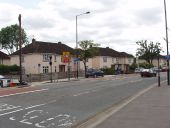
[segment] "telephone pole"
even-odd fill
[[[19,50],[20,50],[19,54],[19,58],[20,70],[20,85],[22,85],[22,40],[21,27],[21,15],[20,13],[18,18],[19,22]]]

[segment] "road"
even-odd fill
[[[40,86],[24,88],[6,89],[0,89],[0,128],[62,128],[69,128],[81,123],[91,118],[95,115],[118,103],[123,101],[139,92],[144,89],[156,83],[157,83],[157,77],[149,78],[142,78],[138,75],[123,75],[123,76],[96,78],[83,79],[79,81],[64,82],[56,83],[47,83]],[[161,76],[161,81],[164,81],[166,78],[164,72]]]

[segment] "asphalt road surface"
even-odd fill
[[[79,81],[64,82],[56,83],[47,83],[40,86],[24,88],[6,89],[0,89],[0,128],[70,128],[87,120],[102,111],[132,96],[144,89],[156,83],[157,83],[157,77],[146,78],[142,78],[138,75],[126,75],[124,76],[119,76],[99,78],[93,78],[83,79]],[[161,81],[166,79],[164,72],[161,76]]]

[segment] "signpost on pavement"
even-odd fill
[[[71,59],[70,52],[63,52],[63,54],[62,59],[63,63],[68,63],[68,80],[70,80],[70,63]]]

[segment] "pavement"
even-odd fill
[[[170,85],[167,85],[167,82],[163,82],[165,83],[161,84],[161,87],[156,86],[156,85],[148,91],[143,94],[128,104],[117,112],[112,115],[102,122],[96,126],[94,127],[97,128],[170,128]]]

